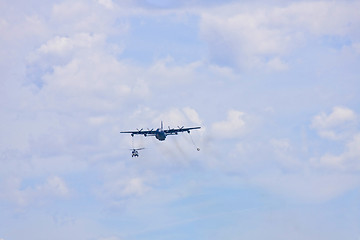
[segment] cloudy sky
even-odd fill
[[[360,1],[308,1],[162,0],[0,0],[0,240],[63,240],[222,239],[233,240],[288,239],[360,239],[360,13]],[[202,126],[201,130],[169,137],[163,142],[139,136],[133,138],[118,132],[140,128],[158,128],[162,119],[167,126]],[[131,157],[131,146],[147,148],[136,159]]]

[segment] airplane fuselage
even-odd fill
[[[138,128],[137,131],[124,131],[119,133],[130,133],[133,138],[135,134],[136,135],[144,135],[145,137],[150,136],[155,136],[159,141],[163,141],[166,139],[167,135],[178,135],[179,132],[186,132],[190,133],[190,130],[199,129],[201,128],[199,127],[184,128],[184,126],[176,128],[172,128],[166,129],[163,128],[163,123],[161,120],[161,127],[157,129],[154,131],[153,129],[143,130],[143,128],[142,128],[139,130]]]
[[[164,141],[166,138],[166,134],[163,130],[159,129],[157,129],[156,132],[155,137],[160,141]]]

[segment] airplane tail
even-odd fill
[[[163,121],[161,121],[161,131],[163,131]]]

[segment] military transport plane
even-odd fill
[[[148,129],[147,131],[142,129],[135,131],[124,131],[119,133],[130,133],[132,137],[135,135],[144,135],[145,137],[148,136],[155,136],[159,141],[163,141],[165,140],[167,135],[176,135],[180,132],[186,132],[190,133],[190,130],[199,129],[202,127],[198,127],[184,128],[184,126],[176,128],[163,129],[163,123],[161,120],[161,127],[155,130],[151,129],[151,130]]]

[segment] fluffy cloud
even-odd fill
[[[19,220],[29,229],[23,236],[42,226],[40,221],[30,221],[40,212],[57,212],[72,219],[68,225],[81,237],[91,239],[115,240],[117,235],[135,237],[123,219],[129,219],[128,223],[136,228],[147,226],[162,215],[158,223],[162,230],[169,230],[169,217],[176,223],[186,223],[187,209],[195,218],[200,206],[207,205],[202,214],[211,216],[228,201],[226,197],[243,187],[259,193],[259,186],[278,196],[293,197],[302,201],[326,201],[353,189],[359,181],[350,171],[358,168],[359,136],[352,131],[358,116],[350,109],[338,107],[329,113],[322,113],[314,117],[312,126],[323,138],[344,140],[345,148],[343,153],[322,154],[321,150],[309,144],[310,152],[320,152],[319,157],[309,164],[299,152],[295,133],[287,134],[286,128],[293,129],[304,123],[296,122],[280,109],[286,109],[291,103],[285,102],[275,106],[268,102],[260,102],[268,85],[244,83],[248,76],[239,76],[236,69],[216,64],[221,62],[238,67],[262,67],[266,70],[284,71],[292,67],[288,57],[297,47],[327,35],[348,38],[352,41],[358,28],[357,4],[353,2],[297,2],[275,7],[270,5],[255,7],[249,1],[225,5],[212,2],[210,7],[188,1],[187,6],[197,5],[195,9],[155,9],[145,2],[101,0],[91,1],[64,1],[41,4],[30,1],[8,7],[9,3],[2,4],[5,10],[18,9],[0,16],[0,57],[1,76],[5,83],[1,82],[1,135],[6,136],[1,139],[0,206],[6,210],[0,222],[1,226],[19,234]],[[204,146],[200,152],[196,151],[187,133],[160,143],[154,138],[138,138],[141,144],[148,144],[138,159],[131,159],[128,148],[131,144],[131,137],[120,135],[119,131],[140,127],[158,127],[161,120],[170,127],[201,125],[202,129],[193,133],[194,141],[199,136]],[[207,49],[198,38],[197,27],[186,32],[168,19],[184,23],[185,29],[200,19],[201,37],[210,47],[210,54],[215,63],[208,64],[206,50],[200,50],[190,58],[184,54],[180,60],[161,49],[151,49],[150,63],[143,61],[142,45],[137,56],[125,43],[130,39],[133,48],[138,47],[138,39],[143,38],[139,43],[155,41],[144,36],[155,35],[169,42],[169,36],[178,33],[187,38],[174,37],[174,48],[180,45],[187,49]],[[252,128],[257,109],[264,106],[276,108],[276,117],[257,129]],[[28,217],[16,216],[11,223],[6,220],[13,216],[14,208],[7,208],[9,202],[30,209]],[[253,111],[251,115],[240,110],[230,110],[223,116],[214,116],[225,106],[243,110],[241,103]],[[140,25],[149,19],[154,28],[146,35]],[[49,224],[49,230],[41,236],[67,231]],[[323,166],[347,171],[323,175]],[[273,87],[285,92],[288,86],[268,81]],[[203,138],[204,125],[209,124],[212,140],[209,133]],[[96,224],[84,225],[76,219],[80,217]],[[165,25],[174,31],[152,31],[161,29]],[[60,200],[74,196],[70,204]],[[39,211],[38,205],[44,206],[51,205],[44,211]],[[236,94],[241,87],[249,94]],[[117,213],[104,211],[110,205]],[[358,49],[358,41],[351,46]],[[235,212],[241,204],[234,204]],[[130,9],[123,5],[136,6]],[[96,201],[96,196],[105,202]],[[45,222],[51,222],[47,216]]]
[[[320,136],[326,139],[339,141],[338,142],[339,147],[344,144],[344,148],[341,153],[336,154],[332,153],[328,150],[321,157],[311,157],[310,162],[313,166],[318,167],[331,169],[337,171],[358,171],[360,167],[358,162],[360,158],[359,143],[360,145],[360,135],[358,131],[358,116],[353,110],[343,107],[334,107],[331,113],[327,114],[323,112],[313,117],[311,126],[317,131]]]
[[[244,134],[247,129],[246,114],[243,112],[235,110],[228,110],[227,120],[213,123],[212,125],[212,129],[211,129],[214,134],[215,132],[217,136],[224,138],[233,138],[238,137]]]
[[[76,33],[73,38],[67,37],[63,37],[57,36],[51,39],[41,46],[38,50],[40,54],[49,54],[60,55],[66,54],[73,51],[74,49],[78,49],[82,48],[89,49],[99,48],[99,46],[104,46],[104,36],[97,34],[93,35],[86,33]]]
[[[48,199],[61,198],[69,196],[70,191],[67,185],[62,178],[56,176],[52,176],[47,179],[44,183],[33,186],[29,186],[25,188],[22,186],[25,181],[15,177],[10,177],[5,180],[0,187],[1,187],[1,198],[9,200],[15,203],[19,206],[24,207],[30,204],[43,204]]]
[[[351,136],[354,132],[357,120],[357,116],[351,109],[343,107],[334,107],[331,113],[329,114],[324,113],[324,112],[317,115],[313,118],[311,126],[316,130],[320,136],[329,139],[333,140],[337,140],[342,139],[350,135]]]
[[[112,207],[117,206],[121,206],[127,198],[137,198],[142,196],[151,190],[151,187],[147,184],[145,182],[150,180],[143,177],[128,177],[124,176],[117,179],[108,179],[111,181],[106,181],[96,192],[97,196],[101,199],[105,201],[108,205]]]
[[[98,240],[121,240],[121,238],[114,236],[110,237],[99,238]]]
[[[360,18],[355,9],[359,8],[359,3],[355,1],[343,2],[307,1],[301,2],[291,3],[281,7],[258,8],[250,4],[240,4],[234,3],[224,6],[213,11],[202,14],[201,25],[201,36],[209,45],[212,57],[215,62],[223,64],[228,64],[243,68],[264,67],[275,70],[286,70],[288,67],[285,60],[289,53],[298,48],[310,42],[315,38],[319,38],[323,36],[335,36],[346,37],[354,40],[358,37],[356,28],[360,26]]]
[[[357,133],[352,139],[347,142],[345,148],[344,152],[338,155],[330,154],[328,153],[319,158],[312,158],[311,161],[316,167],[323,167],[335,170],[346,171],[360,171],[360,133]]]
[[[271,139],[270,142],[272,149],[275,154],[275,159],[284,167],[301,169],[302,165],[300,161],[299,161],[294,153],[294,148],[291,143],[289,139]]]
[[[359,177],[355,175],[336,173],[331,174],[321,173],[311,170],[307,170],[306,172],[292,173],[280,173],[282,172],[267,173],[252,179],[253,183],[261,186],[275,193],[294,199],[295,201],[317,203],[325,202],[346,192],[359,186]]]
[[[196,110],[190,107],[186,107],[181,109],[176,108],[160,113],[155,119],[155,120],[157,124],[162,120],[164,121],[164,124],[168,125],[171,127],[176,127],[180,125],[195,124],[201,124],[201,121],[199,115]]]
[[[113,9],[114,7],[114,2],[113,4],[112,0],[98,0],[99,3],[109,9]]]
[[[70,34],[82,32],[94,33],[121,34],[127,31],[127,25],[119,25],[115,24],[115,19],[120,15],[115,11],[116,7],[111,0],[87,1],[80,0],[78,1],[64,1],[54,4],[51,14],[51,24],[57,27],[56,31],[61,34]]]

